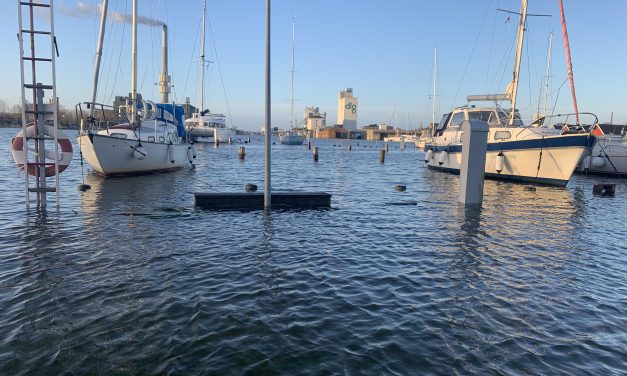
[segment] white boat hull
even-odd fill
[[[190,127],[187,131],[191,137],[198,138],[205,138],[207,142],[216,142],[216,140],[221,143],[226,143],[232,141],[236,138],[236,133],[234,129],[228,128],[201,127]]]
[[[280,138],[280,142],[281,144],[290,145],[302,145],[304,142],[304,137],[300,135],[296,134],[287,134],[285,135],[281,135]]]
[[[597,141],[592,150],[589,156],[584,156],[580,161],[577,167],[577,172],[608,175],[627,176],[627,138],[615,135],[605,135],[603,136],[597,136]]]
[[[178,169],[189,164],[187,151],[191,146],[186,143],[159,143],[142,141],[141,146],[145,154],[140,160],[136,155],[135,151],[140,141],[132,139],[126,139],[93,133],[80,135],[77,139],[83,156],[94,172],[106,176],[110,176],[149,173]]]
[[[486,155],[485,173],[487,178],[552,185],[565,186],[570,179],[580,158],[588,148],[589,138],[586,134],[575,136],[556,136],[543,139],[506,142],[498,143],[489,143]],[[433,150],[433,157],[426,163],[430,169],[440,170],[455,173],[459,173],[461,166],[461,145],[439,146],[428,144],[425,150]],[[497,156],[501,151],[504,156],[501,172],[497,172]],[[532,143],[536,144],[534,148]]]

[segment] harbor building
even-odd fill
[[[304,127],[308,134],[314,137],[318,137],[318,133],[322,128],[326,127],[326,112],[321,114],[319,110],[319,107],[307,106],[304,111]]]
[[[353,96],[353,88],[348,88],[340,92],[338,102],[338,117],[337,124],[346,130],[351,131],[355,131],[357,128],[357,118],[358,102],[358,98]]]

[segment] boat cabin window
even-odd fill
[[[460,127],[462,122],[465,120],[465,116],[464,112],[456,112],[458,113],[454,113],[452,117],[450,126],[453,127]]]
[[[159,136],[159,142],[163,143],[165,140],[166,139],[162,136]]]
[[[154,136],[150,136],[147,138],[148,142],[153,142],[155,141],[155,137]]]
[[[493,111],[470,111],[468,112],[469,120],[478,120],[482,121],[487,122],[489,123],[491,118],[492,118]]]
[[[113,137],[119,138],[122,139],[126,139],[127,137],[127,135],[123,133],[111,133],[110,136]]]

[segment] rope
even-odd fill
[[[542,136],[542,145],[540,151],[537,169],[534,183],[537,183],[537,180],[540,168],[541,168],[541,164],[543,153],[543,149],[545,145],[545,136]]]
[[[208,25],[214,51],[214,53],[219,73],[222,86],[229,119],[231,127],[233,127],[233,122],[230,108],[224,83],[220,62],[218,56],[217,49],[215,44],[214,35],[212,29],[210,18],[208,18]]]

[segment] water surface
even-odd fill
[[[193,208],[193,191],[243,191],[247,182],[263,186],[263,146],[258,138],[245,145],[199,145],[198,168],[172,173],[121,179],[104,179],[82,171],[92,189],[80,194],[81,170],[78,156],[62,177],[61,209],[25,212],[23,200],[23,177],[12,162],[8,144],[16,130],[0,129],[0,143],[7,148],[0,161],[0,374],[280,374],[622,374],[627,368],[626,185],[618,179],[616,198],[592,196],[592,184],[604,179],[577,176],[564,188],[540,187],[532,193],[521,185],[486,180],[483,209],[465,210],[455,203],[459,177],[426,170],[418,150],[391,147],[384,164],[379,164],[380,143],[353,141],[349,152],[346,141],[313,141],[321,150],[318,164],[305,146],[273,146],[273,187],[278,190],[326,191],[333,194],[331,211],[211,212]],[[246,160],[237,159],[238,146],[246,146]],[[397,183],[408,186],[405,194],[392,189]]]

